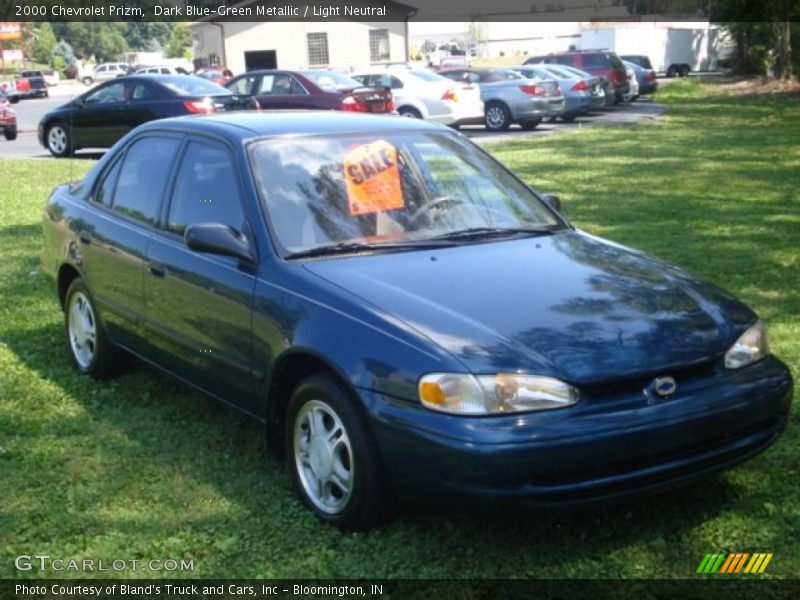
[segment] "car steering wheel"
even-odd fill
[[[436,219],[431,217],[431,212],[440,211],[442,206],[448,204],[453,206],[461,204],[469,204],[466,200],[452,196],[442,196],[435,199],[431,202],[422,206],[411,215],[408,222],[412,225],[416,225],[419,220],[424,216],[428,216],[429,221],[433,222]]]

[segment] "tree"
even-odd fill
[[[744,0],[714,0],[710,7],[710,18],[730,31],[737,43],[738,71],[746,73],[762,73],[772,65],[776,78],[787,79],[792,77],[793,69],[792,50],[791,45],[793,22],[800,20],[800,4],[791,0],[765,0],[755,3]]]
[[[154,39],[162,49],[166,45],[176,24],[163,22],[125,22],[125,28],[124,35],[131,49],[136,50],[143,50],[152,45]]]
[[[32,34],[34,39],[33,44],[33,53],[35,60],[39,63],[43,63],[47,64],[51,63],[52,58],[52,54],[57,44],[57,40],[49,23],[45,22],[34,25]]]
[[[187,49],[191,48],[192,44],[192,34],[188,27],[182,23],[178,23],[173,29],[166,47],[166,56],[169,58],[176,58],[185,56]]]

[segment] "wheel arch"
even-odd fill
[[[288,404],[293,392],[299,383],[310,376],[321,373],[328,374],[344,387],[352,395],[357,396],[355,389],[342,369],[315,351],[305,348],[294,348],[286,351],[278,357],[271,370],[267,387],[266,410],[267,440],[270,451],[281,458],[284,453],[284,426]]]
[[[80,271],[73,265],[69,263],[63,263],[59,268],[57,274],[57,289],[59,301],[62,308],[63,309],[65,305],[67,291],[73,280],[82,276],[81,275]]]

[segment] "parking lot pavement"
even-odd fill
[[[543,122],[534,131],[524,131],[515,124],[506,132],[489,132],[482,125],[461,127],[461,132],[479,143],[485,143],[557,134],[585,127],[613,126],[650,120],[657,118],[664,112],[663,106],[647,98],[640,98],[637,102],[610,107],[589,115],[579,117],[571,123],[557,122]],[[78,87],[70,94],[63,94],[58,97],[22,100],[14,106],[17,114],[20,133],[16,141],[8,142],[0,138],[0,158],[8,157],[25,158],[50,156],[48,152],[38,144],[36,133],[39,120],[48,111],[69,101],[70,97],[85,89]],[[102,152],[88,150],[77,153],[79,158],[97,158]]]
[[[553,122],[544,121],[535,129],[531,131],[523,131],[519,126],[515,125],[505,132],[491,132],[480,126],[464,126],[460,131],[478,143],[486,143],[514,139],[551,135],[586,127],[603,127],[627,124],[656,119],[664,113],[664,106],[654,102],[648,98],[641,98],[632,103],[609,107],[588,115],[580,116],[572,122],[566,123],[561,121]]]

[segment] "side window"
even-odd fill
[[[160,72],[163,74],[170,74],[170,70],[167,68],[161,68]]]
[[[181,163],[178,173],[167,220],[167,229],[171,232],[182,235],[188,225],[199,223],[219,223],[227,225],[239,232],[244,231],[245,219],[241,204],[234,162],[228,151],[223,147],[215,144],[191,141],[188,146]]]
[[[106,66],[101,66],[94,70],[98,73],[102,73],[106,72],[107,68]]]
[[[303,87],[294,77],[291,77],[290,90],[291,95],[303,95],[307,94],[306,90]]]
[[[154,99],[156,95],[153,91],[151,87],[143,83],[137,83],[134,87],[133,92],[131,98],[133,100],[150,100]]]
[[[85,103],[98,105],[122,102],[126,100],[125,93],[125,83],[119,82],[102,87],[86,96]]]
[[[94,201],[107,207],[110,207],[114,188],[122,164],[122,160],[120,159],[106,172],[99,187],[97,188],[93,198]]]
[[[229,90],[235,94],[243,95],[247,95],[251,94],[253,83],[255,79],[255,76],[243,76],[231,84],[232,85],[227,86]]]
[[[554,57],[554,62],[565,65],[572,65],[573,63],[573,59],[571,56],[565,55],[567,56],[558,56]]]
[[[179,141],[175,139],[156,137],[145,137],[135,142],[127,151],[119,176],[113,202],[113,209],[122,214],[148,224],[155,224],[158,219],[161,202],[170,172],[173,160],[179,146]]]
[[[403,83],[396,77],[391,75],[390,80],[390,87],[393,89],[399,89],[404,87]]]

